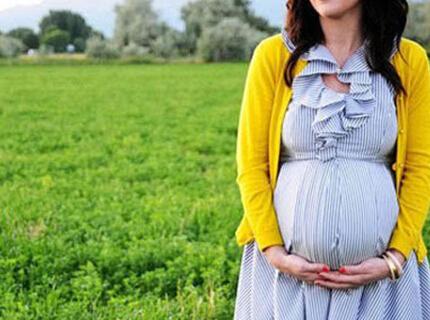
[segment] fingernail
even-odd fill
[[[330,270],[329,267],[325,266],[323,266],[322,271],[324,272],[328,272]]]
[[[340,269],[339,267],[339,272],[343,273],[347,272],[346,271],[345,267],[341,267]]]

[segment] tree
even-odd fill
[[[115,6],[116,17],[114,35],[114,39],[118,46],[123,47],[128,45],[132,42],[140,46],[149,48],[151,46],[151,42],[155,40],[159,34],[160,28],[157,15],[152,8],[152,0],[125,0],[123,4]]]
[[[7,35],[14,38],[21,40],[24,45],[24,46],[23,50],[34,49],[38,48],[39,46],[39,40],[38,36],[32,29],[23,27],[19,27],[9,31]]]
[[[151,48],[153,53],[158,56],[165,58],[169,58],[180,55],[180,43],[182,39],[181,34],[179,31],[171,29],[172,28],[167,28],[164,32],[155,39],[151,44]]]
[[[69,10],[50,10],[48,15],[42,18],[39,25],[40,28],[41,38],[44,38],[46,33],[47,33],[54,28],[68,33],[69,37],[69,42],[74,44],[80,52],[84,51],[85,43],[87,39],[91,36],[93,30],[86,22],[84,18],[79,14],[73,12]]]
[[[196,52],[197,46],[197,42],[205,29],[213,27],[225,18],[236,17],[254,29],[260,31],[270,34],[277,32],[278,29],[270,26],[268,22],[263,18],[256,16],[250,6],[251,2],[248,0],[195,0],[197,1],[190,2],[181,8],[181,17],[185,24],[185,30],[189,52],[192,54]]]
[[[198,1],[189,2],[181,8],[181,17],[185,24],[185,32],[188,38],[189,50],[191,54],[195,53],[197,46],[197,42],[205,28],[211,27],[219,23],[223,19],[227,17],[236,17],[241,15],[240,8],[236,6],[234,0],[196,0]]]
[[[50,27],[52,28],[47,29],[43,35],[41,40],[41,44],[53,47],[55,52],[65,52],[67,46],[70,42],[70,37],[69,33],[63,30],[54,27]]]
[[[261,31],[255,29],[237,17],[230,17],[222,20],[216,25],[205,29],[198,41],[198,54],[206,61],[242,60],[248,60],[256,46],[267,34]]]
[[[164,22],[160,21],[158,16],[152,7],[152,0],[125,0],[124,4],[115,6],[116,18],[114,37],[115,43],[120,47],[125,55],[135,52],[140,54],[144,52],[167,58],[179,54],[183,41],[182,33],[171,28]]]

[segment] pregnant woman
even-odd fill
[[[416,42],[402,37],[409,5],[405,0],[290,0],[287,4],[288,9],[286,25],[279,34],[264,39],[256,48],[248,71],[239,123],[237,152],[238,182],[245,213],[236,234],[239,245],[244,245],[235,308],[235,320],[262,319],[288,320],[345,319],[381,320],[430,319],[430,268],[422,233],[430,202],[430,68],[425,49]]]

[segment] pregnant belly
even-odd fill
[[[399,209],[395,190],[394,177],[387,164],[347,159],[337,159],[336,161],[322,162],[315,160],[292,161],[284,163],[281,168],[274,193],[274,205],[282,235],[287,249],[294,253],[302,256],[310,261],[326,263],[333,269],[337,269],[344,264],[356,264],[368,258],[376,256],[385,251],[396,223]]]

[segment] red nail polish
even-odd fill
[[[339,267],[339,272],[343,273],[347,272],[346,271],[345,267],[341,267],[340,269]]]
[[[323,272],[327,272],[331,270],[326,266],[323,266],[323,270],[322,268]]]

